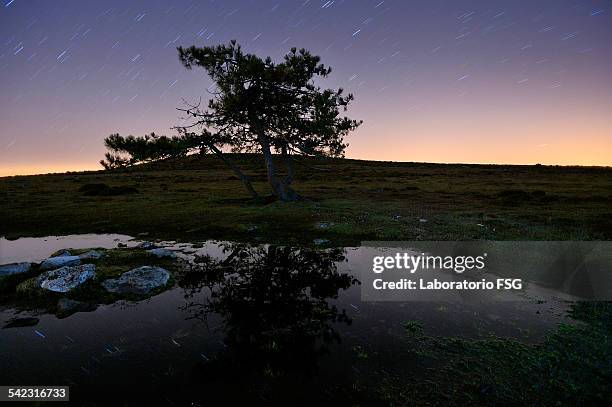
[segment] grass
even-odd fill
[[[190,157],[141,166],[119,172],[91,172],[9,177],[0,178],[0,234],[9,238],[80,233],[147,233],[152,237],[194,240],[209,238],[292,243],[308,243],[317,238],[329,239],[335,244],[355,244],[362,240],[461,240],[484,239],[511,240],[591,240],[612,238],[612,169],[589,167],[462,165],[381,162],[340,159],[305,159],[306,164],[297,164],[295,187],[305,198],[302,202],[258,204],[250,200],[239,180],[216,157]],[[235,155],[234,158],[253,180],[255,188],[263,194],[269,193],[262,160],[255,155]]]
[[[493,337],[475,340],[456,337],[428,337],[412,329],[407,329],[406,349],[416,355],[417,360],[405,366],[419,366],[419,372],[402,371],[402,367],[394,371],[388,366],[367,375],[354,384],[357,393],[352,396],[357,400],[367,398],[371,400],[373,405],[389,405],[393,406],[410,405],[428,406],[441,405],[498,405],[502,406],[525,405],[551,406],[568,405],[602,405],[609,403],[611,395],[609,385],[612,381],[612,302],[579,302],[572,305],[571,315],[579,322],[575,324],[561,324],[541,344],[526,344],[512,339]],[[397,355],[398,360],[403,360],[401,355]]]

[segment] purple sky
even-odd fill
[[[540,163],[612,165],[612,4],[608,1],[435,1],[376,0],[372,1],[106,1],[102,2],[1,0],[0,9],[0,175],[97,168],[104,151],[102,139],[112,133],[142,135],[146,133],[172,134],[170,127],[179,123],[176,107],[204,96],[211,83],[202,70],[186,71],[177,60],[176,46],[215,44],[236,38],[246,50],[279,59],[291,46],[306,47],[335,69],[321,85],[345,88],[357,97],[348,115],[365,122],[349,139],[348,157],[387,160],[447,162]]]

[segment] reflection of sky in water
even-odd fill
[[[139,302],[120,301],[110,305],[101,305],[93,312],[78,313],[62,320],[46,313],[21,312],[5,307],[0,313],[0,324],[13,318],[34,315],[41,320],[36,326],[0,330],[0,367],[0,384],[72,384],[75,393],[96,391],[101,394],[111,388],[131,392],[135,389],[175,401],[206,396],[210,401],[221,400],[238,383],[252,384],[249,377],[226,371],[236,368],[226,361],[215,365],[215,357],[232,350],[232,330],[241,329],[228,314],[209,313],[204,320],[195,318],[194,308],[186,307],[189,302],[205,303],[210,292],[207,287],[189,298],[183,288],[176,288]],[[425,335],[484,337],[491,334],[537,342],[562,319],[567,305],[550,297],[547,301],[446,303],[436,302],[361,302],[361,287],[353,284],[347,290],[339,289],[338,299],[326,298],[327,305],[337,307],[339,312],[345,311],[352,323],[329,322],[329,328],[338,333],[341,342],[325,344],[329,353],[314,357],[301,345],[290,351],[296,355],[305,354],[316,368],[314,376],[305,381],[299,377],[305,372],[287,372],[292,381],[300,386],[317,388],[319,384],[354,380],[360,373],[351,366],[355,346],[372,351],[369,362],[377,366],[404,363],[395,356],[406,351],[404,322],[417,321],[423,324]],[[24,239],[12,242],[3,241],[6,257],[16,260],[39,259],[58,249],[69,247],[116,247],[118,240],[135,245],[137,241],[130,242],[126,236],[104,235],[97,238],[88,235],[83,237]],[[197,248],[172,242],[172,249],[184,251],[187,256],[208,254],[215,258],[226,259],[222,243],[208,242]],[[369,248],[349,248],[344,251],[348,260],[338,263],[338,273],[354,273]],[[170,388],[186,391],[180,395],[170,392]],[[111,392],[99,397],[113,397]],[[313,346],[321,346],[318,338]],[[414,366],[416,375],[421,370]]]
[[[126,235],[114,234],[84,234],[82,235],[54,236],[21,238],[16,240],[8,240],[4,238],[0,238],[0,264],[5,264],[28,261],[31,262],[40,262],[56,251],[67,248],[79,249],[88,248],[113,248],[117,247],[118,243],[126,243],[130,247],[137,245],[138,242],[130,241],[131,237]]]

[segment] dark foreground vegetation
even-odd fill
[[[529,166],[456,165],[383,162],[320,158],[296,158],[295,184],[305,199],[299,202],[286,203],[272,199],[254,202],[231,169],[214,155],[202,157],[192,156],[132,167],[124,170],[9,177],[0,178],[0,235],[10,237],[112,232],[187,240],[209,238],[292,243],[312,243],[314,239],[328,240],[333,244],[354,244],[362,240],[435,240],[505,239],[571,240],[612,239],[612,168]],[[252,180],[254,188],[264,197],[270,190],[260,155],[232,155],[233,159]]]
[[[425,406],[446,405],[460,406],[471,405],[502,406],[530,405],[537,406],[578,406],[601,405],[609,403],[611,395],[609,385],[612,378],[612,366],[609,361],[612,354],[612,302],[579,302],[571,306],[570,314],[578,324],[561,324],[540,344],[528,345],[515,340],[495,337],[473,340],[457,337],[436,338],[424,335],[421,328],[412,324],[406,325],[406,340],[412,344],[406,347],[406,358],[410,353],[418,362],[414,365],[425,369],[425,380],[414,380],[408,368],[400,366],[386,366],[353,387],[361,390],[363,397],[367,400],[368,390],[376,394],[375,400],[382,405],[421,405]],[[367,383],[376,383],[375,389]]]

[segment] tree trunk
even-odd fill
[[[287,147],[283,145],[281,150],[283,158],[284,159],[287,172],[287,174],[285,178],[285,185],[288,185],[287,186],[291,184],[293,180],[293,165],[292,158],[290,154],[288,154]]]
[[[293,160],[292,155],[287,152],[287,147],[283,145],[281,150],[285,163],[287,174],[283,181],[283,187],[286,193],[290,198],[290,200],[294,201],[299,199],[299,195],[296,191],[292,189],[291,184],[293,180]]]
[[[282,201],[296,201],[298,197],[297,193],[284,181],[279,179],[276,173],[276,169],[273,160],[273,156],[271,151],[271,147],[267,138],[265,135],[260,135],[259,140],[266,164],[268,181],[275,195]]]
[[[224,161],[226,165],[232,169],[238,177],[243,183],[253,199],[257,200],[261,199],[258,194],[253,187],[248,176],[247,176],[241,171],[240,167],[231,160],[224,154],[212,143],[207,145],[216,155]]]

